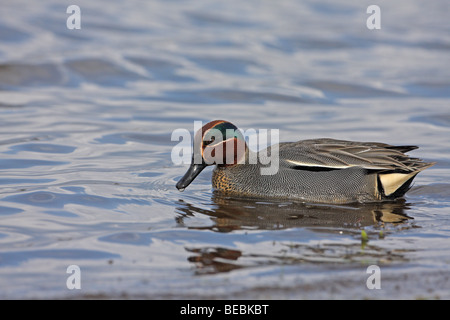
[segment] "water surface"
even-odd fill
[[[371,3],[315,1],[155,1],[145,2],[77,1],[81,9],[81,30],[66,29],[68,1],[47,1],[36,3],[17,1],[2,5],[0,29],[0,298],[170,298],[247,298],[282,299],[321,298],[357,299],[374,298],[450,298],[450,66],[450,42],[449,3],[445,0],[424,4],[420,1],[381,1],[382,30],[367,30],[367,8]],[[173,164],[170,153],[178,141],[170,141],[173,130],[183,128],[193,132],[194,121],[207,121],[225,118],[243,129],[279,129],[281,142],[323,137],[421,146],[411,154],[438,164],[419,174],[406,198],[392,203],[372,205],[317,205],[266,199],[232,199],[211,192],[211,170],[205,170],[185,192],[179,193],[174,186],[188,166]],[[66,285],[69,265],[81,267],[81,290],[69,290]],[[379,265],[381,272],[381,289],[369,290],[366,285],[369,265]],[[361,229],[367,233],[369,241],[362,241]]]

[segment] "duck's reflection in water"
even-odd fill
[[[179,199],[177,210],[180,214],[177,218],[177,223],[192,229],[209,229],[220,232],[228,232],[241,229],[282,229],[300,227],[324,227],[333,233],[333,228],[348,228],[363,227],[385,223],[401,223],[412,218],[405,213],[409,208],[404,199],[393,202],[336,205],[330,204],[312,204],[283,201],[263,201],[259,199],[229,198],[214,194],[212,198],[213,205],[206,209]],[[210,217],[212,224],[207,226],[195,226],[188,222],[188,217],[192,217],[200,213]]]
[[[263,201],[259,199],[246,199],[225,197],[215,194],[212,199],[213,205],[201,206],[179,200],[177,210],[179,214],[176,222],[181,226],[196,230],[205,229],[225,233],[235,230],[276,230],[294,228],[306,228],[315,232],[335,234],[344,232],[359,234],[361,228],[372,226],[382,227],[388,224],[402,224],[411,219],[405,212],[410,208],[404,200],[383,203],[334,205],[298,203],[287,201]],[[206,274],[225,272],[240,268],[271,264],[314,263],[342,263],[357,262],[361,259],[378,263],[389,263],[393,261],[405,261],[403,254],[390,249],[381,248],[371,244],[362,246],[358,241],[341,243],[322,241],[319,247],[302,242],[297,242],[290,236],[284,241],[277,241],[271,252],[260,252],[255,242],[254,252],[243,252],[237,249],[217,246],[190,247],[185,249],[193,255],[188,256],[189,261],[195,264],[197,274]],[[204,219],[197,226],[194,218],[200,214],[208,216],[211,223],[205,225]],[[270,241],[270,232],[267,236],[265,240]]]
[[[235,250],[226,248],[216,247],[207,247],[203,248],[184,248],[189,252],[193,253],[194,255],[188,257],[188,261],[194,263],[196,267],[196,274],[211,274],[216,273],[227,272],[245,267],[243,264],[238,263],[238,259],[242,256],[242,252],[239,250]]]

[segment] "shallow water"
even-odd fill
[[[81,9],[81,30],[68,30],[66,8],[73,3],[52,0],[39,3],[16,1],[2,5],[0,29],[0,298],[266,298],[270,299],[327,298],[355,299],[372,298],[450,298],[450,66],[450,4],[443,0],[424,5],[421,1],[378,1],[382,14],[381,30],[366,29],[367,7],[373,3],[294,1],[155,1],[99,2],[77,1]],[[183,128],[193,132],[194,122],[225,118],[243,129],[279,129],[281,142],[323,137],[421,146],[411,154],[437,164],[418,175],[407,197],[394,203],[371,205],[315,205],[265,199],[228,199],[211,192],[211,170],[206,170],[181,194],[174,186],[188,166],[172,164],[171,151],[178,141],[170,141],[173,130]],[[381,289],[367,289],[368,266],[377,264],[381,271]],[[69,265],[79,265],[81,272],[81,289],[68,290]],[[362,240],[361,229],[368,233],[368,241]]]

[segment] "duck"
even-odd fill
[[[288,199],[303,202],[339,204],[392,201],[404,196],[418,173],[434,165],[436,162],[426,162],[421,159],[408,156],[406,153],[419,147],[411,145],[396,146],[377,142],[360,142],[325,138],[302,140],[295,142],[283,142],[272,145],[258,152],[249,149],[243,134],[233,123],[223,120],[215,120],[206,124],[195,133],[192,160],[188,170],[176,184],[176,188],[181,191],[188,187],[206,166],[215,166],[212,175],[212,184],[214,191],[226,196],[235,197]],[[271,171],[269,167],[269,158],[276,160],[276,168]]]

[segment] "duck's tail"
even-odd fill
[[[394,199],[402,196],[411,188],[411,184],[418,173],[434,165],[437,162],[428,163],[418,158],[408,158],[403,159],[402,163],[407,167],[407,170],[396,170],[381,172],[378,173],[378,191],[381,196],[386,199]]]

